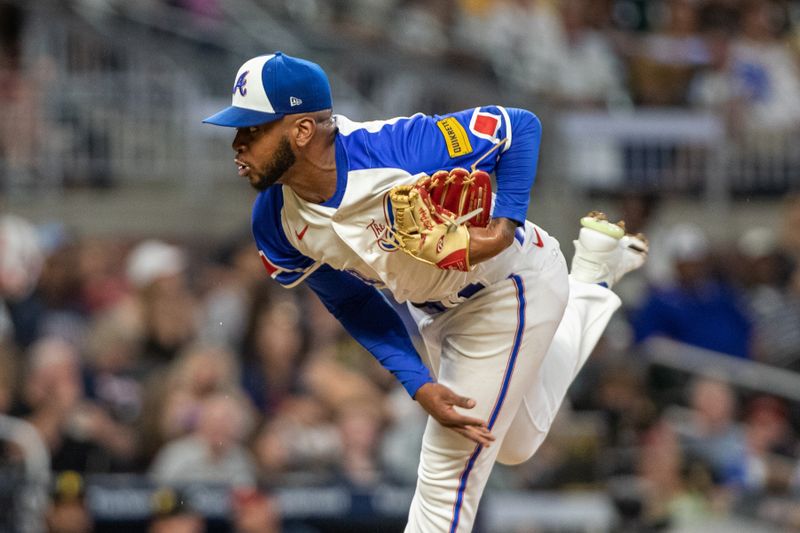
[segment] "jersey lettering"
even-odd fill
[[[376,240],[376,242],[380,249],[387,252],[393,252],[397,250],[397,248],[387,237],[387,225],[377,222],[373,219],[366,227],[366,229],[371,230]]]
[[[450,158],[456,158],[473,152],[473,150],[464,128],[455,117],[448,117],[440,120],[436,123],[444,137]]]

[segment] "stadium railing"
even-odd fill
[[[20,533],[39,533],[45,530],[44,513],[48,504],[47,498],[50,480],[50,455],[36,429],[29,422],[0,413],[0,442],[13,444],[22,456],[22,464],[18,465],[13,462],[4,461],[0,467],[0,525],[0,531],[12,531]]]
[[[642,352],[650,364],[656,364],[694,375],[724,381],[738,389],[778,396],[792,402],[800,402],[800,375],[792,371],[754,361],[747,360],[688,345],[663,337],[657,337],[647,341],[643,346]]]
[[[27,96],[2,102],[4,112],[0,117],[0,182],[11,192],[45,187],[55,192],[71,185],[156,184],[185,184],[188,189],[211,188],[230,175],[230,131],[203,126],[199,120],[227,102],[219,90],[244,57],[288,41],[285,31],[262,31],[280,26],[268,9],[251,0],[238,0],[221,4],[225,24],[192,30],[191,18],[184,11],[158,4],[114,10],[92,10],[86,2],[71,10],[46,3],[35,9],[19,1],[29,12],[29,56],[44,55],[45,61],[29,58],[21,89]],[[299,51],[318,44],[313,55],[330,64],[338,111],[356,119],[406,113],[411,110],[391,108],[395,101],[354,89],[350,83],[361,76],[373,79],[372,84],[397,86],[399,100],[424,108],[436,105],[429,95],[448,95],[448,106],[469,106],[501,99],[508,105],[525,105],[546,116],[555,141],[546,142],[544,159],[559,161],[559,172],[581,191],[611,192],[634,189],[703,196],[713,211],[740,194],[779,194],[800,185],[800,127],[797,131],[734,135],[717,114],[681,109],[638,109],[624,112],[576,111],[555,106],[534,95],[509,94],[490,80],[451,67],[442,74],[440,63],[397,53],[389,66],[381,52],[324,35],[290,43]],[[335,59],[346,53],[357,67],[340,65]],[[247,22],[258,18],[259,31]],[[254,9],[257,17],[241,17]],[[449,88],[459,86],[456,95]]]

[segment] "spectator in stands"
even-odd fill
[[[2,2],[0,6],[0,106],[3,110],[3,116],[0,122],[0,190],[15,188],[27,188],[36,186],[35,179],[39,173],[41,161],[37,156],[42,144],[44,125],[42,114],[44,108],[40,84],[30,69],[25,69],[23,63],[23,29],[25,28],[27,11],[16,3]]]
[[[289,481],[296,475],[305,480],[329,481],[337,460],[341,457],[341,443],[337,429],[330,419],[330,411],[320,400],[307,396],[290,396],[282,403],[278,412],[264,423],[255,440],[254,449],[258,462],[262,479],[272,484],[277,484]]]
[[[286,481],[291,471],[298,466],[295,461],[290,424],[279,417],[275,417],[267,420],[258,433],[254,440],[253,446],[254,452],[259,468],[259,478],[273,484],[278,485]]]
[[[310,355],[309,360],[303,371],[302,380],[308,392],[332,412],[356,398],[370,397],[376,399],[382,395],[382,391],[363,369],[359,369],[356,364],[348,364],[347,357],[356,357],[345,350],[348,345],[344,345],[343,353],[337,352],[334,347],[317,351]]]
[[[195,299],[189,288],[187,275],[188,259],[185,251],[179,247],[157,240],[148,240],[137,245],[127,257],[126,273],[129,281],[136,291],[137,299],[136,303],[142,335],[144,362],[155,368],[161,367],[173,359],[181,349],[194,340],[196,333],[196,310]]]
[[[713,27],[704,32],[705,41],[708,51],[708,64],[702,66],[696,70],[692,77],[688,91],[688,103],[695,108],[705,109],[718,112],[726,121],[727,127],[737,127],[740,119],[740,99],[732,73],[731,49],[732,39],[732,34],[724,29]]]
[[[27,220],[11,214],[0,215],[0,343],[4,340],[16,342],[20,347],[27,347],[35,338],[38,333],[38,321],[37,311],[40,304],[33,294],[40,277],[45,259],[44,251],[40,243],[36,228]]]
[[[308,367],[304,373],[303,382],[316,394],[327,397],[328,393],[323,390],[339,389],[342,393],[347,394],[343,387],[324,383],[319,373],[313,369],[320,364],[324,368],[331,363],[334,368],[329,369],[337,374],[347,374],[339,376],[346,382],[360,374],[363,379],[354,388],[359,391],[369,385],[368,380],[379,389],[388,392],[397,388],[397,381],[362,347],[347,333],[336,318],[332,316],[312,291],[303,289],[300,302],[304,313],[304,326],[314,334],[308,341],[309,345]],[[398,312],[410,320],[405,314],[405,305],[398,305]],[[336,399],[330,402],[337,403]]]
[[[760,493],[768,492],[775,493],[784,493],[788,490],[791,479],[791,466],[798,441],[792,431],[788,416],[788,408],[784,402],[774,397],[762,395],[754,398],[747,405],[744,420],[744,427],[747,457],[745,474],[742,485],[744,490]]]
[[[744,105],[740,128],[755,133],[774,132],[778,133],[797,128],[800,123],[800,72],[796,61],[787,45],[781,39],[781,21],[776,15],[785,13],[775,1],[750,0],[743,5],[741,20],[741,33],[733,42],[731,52],[731,67],[736,86]]]
[[[545,90],[546,80],[553,79],[544,73],[531,71],[528,56],[536,53],[537,44],[546,47],[548,39],[554,38],[555,26],[553,19],[540,16],[540,10],[549,8],[540,6],[539,0],[502,0],[495,3],[491,9],[465,12],[459,20],[457,31],[457,46],[487,60],[500,82],[509,87],[524,89],[533,92],[541,92]]]
[[[130,293],[124,274],[124,267],[125,251],[123,243],[118,239],[87,238],[82,240],[77,259],[77,264],[81,281],[80,297],[83,309],[88,314],[93,315],[112,310],[118,306]]]
[[[428,418],[405,399],[402,395],[402,389],[398,388],[390,393],[385,400],[388,406],[387,411],[389,418],[381,445],[381,461],[390,477],[400,483],[411,485],[416,483],[419,460],[419,451]]]
[[[458,30],[460,46],[468,47],[475,55],[485,56],[502,82],[530,93],[546,96],[561,104],[572,107],[606,107],[626,104],[629,99],[623,87],[624,75],[608,36],[591,28],[589,17],[593,7],[588,0],[568,0],[558,3],[536,0],[507,0],[485,11],[463,13]]]
[[[130,422],[137,418],[141,410],[142,401],[140,388],[144,375],[139,366],[137,336],[134,330],[111,314],[100,314],[90,322],[86,346],[86,373],[85,377],[88,395],[104,405],[119,418]]]
[[[224,244],[218,248],[208,262],[201,266],[201,287],[204,291],[203,298],[203,323],[199,332],[201,340],[237,350],[242,347],[250,316],[249,312],[257,295],[261,293],[261,285],[273,286],[268,284],[263,265],[258,254],[253,252],[252,237],[248,234],[244,236],[236,236],[225,240]]]
[[[391,18],[397,26],[385,36],[397,46],[421,56],[441,57],[450,50],[450,30],[456,7],[453,0],[400,0]]]
[[[90,533],[93,529],[93,520],[85,498],[85,480],[79,473],[72,471],[66,471],[57,475],[51,493],[50,504],[46,514],[47,532],[52,533]]]
[[[22,404],[16,408],[16,414],[21,414],[36,428],[51,453],[51,466],[53,470],[75,470],[81,472],[112,471],[128,467],[136,452],[136,442],[133,432],[128,428],[117,423],[99,406],[85,399],[78,355],[74,347],[63,340],[52,338],[45,338],[36,342],[28,351],[28,367],[22,391]]]
[[[645,526],[634,530],[655,531],[665,529],[674,530],[697,531],[700,524],[710,511],[711,481],[702,466],[692,462],[681,445],[679,436],[669,424],[660,421],[644,433],[638,458],[637,471],[643,482],[643,499],[644,507],[639,526]]]
[[[18,381],[18,365],[16,355],[11,343],[0,340],[0,414],[8,413],[11,408],[19,386]]]
[[[691,0],[668,0],[665,4],[667,8],[659,30],[643,35],[641,44],[633,50],[630,60],[631,82],[635,100],[638,104],[646,106],[677,106],[687,104],[689,85],[696,68],[706,66],[710,60],[706,44],[699,34],[698,3]]]
[[[35,287],[42,269],[44,259],[44,255],[36,229],[30,222],[23,218],[9,214],[5,214],[0,217],[0,242],[2,246],[0,250],[0,296],[16,301],[28,297]]]
[[[83,281],[79,265],[82,243],[72,235],[62,237],[48,253],[44,265],[36,290],[33,296],[34,300],[29,311],[35,316],[30,332],[34,334],[33,339],[45,336],[55,336],[68,340],[76,346],[82,346],[85,342],[89,317],[82,300]]]
[[[735,264],[739,266],[741,278],[745,286],[745,293],[753,320],[754,336],[754,357],[766,363],[794,370],[800,370],[800,295],[791,291],[789,285],[792,267],[787,257],[783,255],[778,247],[777,237],[772,230],[764,227],[755,227],[749,229],[742,234],[737,243],[737,255]]]
[[[241,487],[234,490],[231,495],[231,504],[233,533],[282,533],[282,528],[280,511],[276,499],[266,490],[256,487]]]
[[[301,320],[301,310],[294,295],[281,294],[279,298],[271,297],[273,290],[262,285],[260,289],[261,298],[255,300],[249,328],[245,336],[244,360],[242,376],[242,385],[259,411],[266,414],[274,413],[284,398],[299,391],[301,387],[299,380],[306,354],[303,337],[303,328]]]
[[[344,482],[357,487],[368,487],[373,486],[384,479],[383,469],[379,459],[379,447],[384,427],[385,418],[381,398],[368,397],[362,398],[354,398],[338,408],[336,415],[336,422],[339,432],[342,453],[339,465],[339,474]]]
[[[646,388],[646,383],[641,374],[628,360],[616,363],[606,364],[600,372],[599,382],[597,383],[591,408],[601,413],[604,419],[606,428],[605,444],[612,447],[627,447],[635,443],[638,437],[638,432],[655,421],[656,411],[650,392]]]
[[[348,31],[347,35],[363,36],[373,42],[379,42],[385,35],[387,22],[393,20],[394,11],[402,0],[349,0],[328,8],[328,2],[318,2],[317,9],[313,11],[318,21],[320,16],[330,15],[327,11],[331,10],[343,19],[337,27],[341,32]],[[286,4],[292,4],[290,0]],[[308,21],[312,23],[317,21]]]
[[[159,483],[171,485],[190,482],[208,482],[226,484],[233,486],[251,486],[255,484],[255,463],[242,443],[250,430],[252,422],[252,408],[243,395],[232,392],[230,394],[218,392],[210,395],[204,399],[198,417],[196,429],[192,434],[167,443],[154,460],[150,470],[151,477]]]
[[[736,422],[737,408],[737,399],[733,390],[727,383],[707,378],[697,378],[688,387],[689,410],[688,416],[671,420],[672,425],[679,436],[688,457],[702,461],[709,466],[716,481],[721,484],[737,487],[742,485],[746,477],[747,469],[745,432]]]
[[[559,3],[558,13],[552,13],[560,20],[556,23],[554,35],[555,39],[548,45],[552,48],[546,54],[553,63],[552,80],[548,92],[556,103],[570,109],[586,107],[591,108],[629,106],[630,98],[623,85],[626,76],[609,39],[603,32],[593,29],[590,25],[590,6],[588,0],[566,0]]]
[[[779,231],[779,245],[784,253],[788,255],[796,265],[800,265],[800,231],[797,229],[800,228],[800,192],[795,192],[786,196],[783,207]]]
[[[738,296],[730,286],[713,275],[709,245],[705,234],[699,227],[692,225],[679,225],[672,228],[669,254],[672,258],[677,280],[674,284],[653,287],[641,307],[631,315],[636,343],[653,336],[661,335],[691,345],[743,358],[750,357],[752,346],[752,331],[751,320]]]
[[[170,366],[166,373],[153,373],[147,377],[144,409],[141,422],[144,441],[143,455],[144,461],[149,461],[157,450],[163,446],[167,441],[189,435],[197,429],[197,424],[206,398],[214,394],[239,394],[238,379],[239,368],[232,353],[222,348],[209,345],[198,344],[187,347]]]
[[[152,514],[147,533],[204,533],[206,529],[205,519],[189,505],[184,494],[172,488],[161,488],[154,492],[151,499],[152,509]]]

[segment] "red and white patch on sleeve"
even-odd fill
[[[271,262],[268,258],[263,252],[259,250],[259,255],[270,277],[274,278],[281,273],[287,271]]]
[[[497,142],[497,133],[501,124],[501,116],[480,110],[480,108],[476,108],[472,115],[469,127],[470,131],[476,136],[493,142]]]

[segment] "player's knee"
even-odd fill
[[[521,463],[525,462],[533,456],[536,450],[536,447],[524,448],[518,446],[512,447],[510,446],[501,448],[496,459],[498,463],[509,466],[521,464]]]

